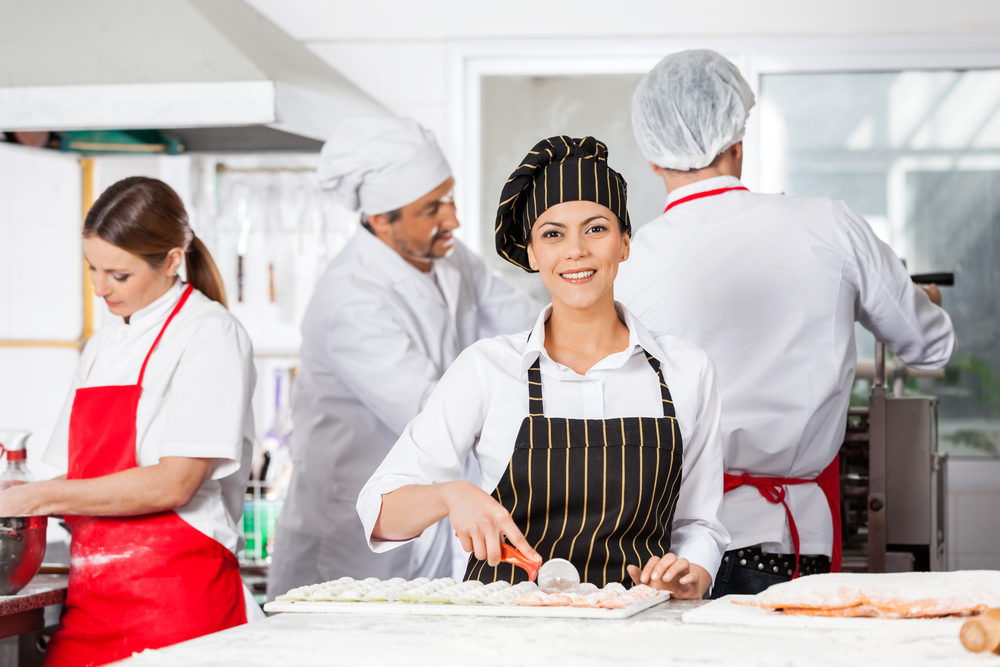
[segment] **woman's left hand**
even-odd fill
[[[15,516],[31,516],[37,514],[36,502],[36,483],[26,483],[12,486],[0,493],[0,516],[6,517]]]
[[[672,552],[661,558],[654,557],[647,561],[642,570],[633,565],[628,565],[628,571],[635,584],[645,584],[657,590],[665,590],[671,592],[672,596],[679,599],[701,599],[711,584],[711,577],[705,569],[682,558],[678,559]]]

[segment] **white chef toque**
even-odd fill
[[[337,201],[353,211],[361,211],[369,215],[385,213],[398,209],[419,199],[441,185],[451,174],[451,170],[432,133],[413,120],[390,117],[359,117],[342,120],[321,150],[318,174],[320,185]]]
[[[723,151],[742,140],[748,115],[755,102],[753,93],[735,65],[716,52],[707,50],[690,50],[666,56],[642,79],[633,96],[631,113],[634,136],[644,157],[661,168],[685,171],[707,167]]]

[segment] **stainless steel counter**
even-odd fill
[[[744,667],[786,665],[883,667],[937,665],[1000,665],[1000,658],[967,653],[953,634],[914,638],[893,633],[683,624],[680,614],[705,603],[698,601],[671,601],[625,620],[583,620],[476,617],[414,617],[320,614],[280,614],[264,620],[156,651],[147,651],[119,664],[128,667],[159,665],[209,666],[340,665],[405,665],[409,667],[450,667],[572,664],[576,667],[603,665],[730,665]]]

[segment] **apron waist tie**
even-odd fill
[[[793,545],[796,562],[793,578],[799,578],[800,543],[797,528],[792,514],[785,500],[786,494],[785,486],[809,483],[817,483],[827,500],[831,514],[833,540],[830,572],[841,572],[842,548],[839,477],[839,454],[815,479],[794,478],[752,477],[745,473],[741,475],[724,474],[724,494],[745,484],[753,485],[765,499],[774,504],[781,504],[785,510]]]
[[[816,479],[786,478],[752,477],[746,474],[738,475],[731,475],[727,473],[724,476],[724,492],[728,492],[745,484],[753,485],[764,498],[773,504],[781,504],[785,510],[794,550],[795,564],[793,579],[798,578],[799,572],[800,543],[797,528],[792,514],[785,500],[786,494],[785,486],[790,485],[809,483],[815,483]]]

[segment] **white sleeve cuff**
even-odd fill
[[[378,480],[365,486],[359,495],[356,507],[364,528],[369,548],[376,553],[383,553],[412,542],[419,536],[407,540],[391,541],[371,537],[381,510],[382,495],[394,491],[403,486],[414,484],[414,480],[401,476],[390,476]]]
[[[691,536],[684,540],[673,543],[671,550],[678,558],[685,558],[691,563],[696,564],[704,568],[712,578],[713,587],[721,564],[722,554],[717,543],[708,536]]]
[[[183,443],[171,442],[163,448],[159,458],[170,457],[180,457],[202,459],[216,459],[210,479],[219,480],[232,475],[240,469],[241,463],[239,454],[226,447],[211,447],[201,443]]]

